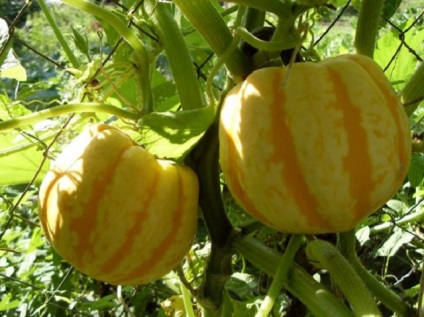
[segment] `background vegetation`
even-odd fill
[[[172,272],[159,281],[143,286],[118,288],[91,279],[74,269],[57,255],[43,237],[37,218],[37,195],[39,182],[48,164],[47,158],[54,157],[60,150],[87,122],[100,120],[115,123],[128,130],[128,125],[124,120],[105,114],[90,113],[76,116],[66,114],[44,120],[27,127],[0,134],[0,316],[184,316],[189,313],[184,306],[185,292],[176,272]],[[91,101],[101,100],[108,91],[108,101],[124,109],[129,109],[138,103],[133,81],[118,82],[125,74],[128,61],[120,60],[127,48],[124,44],[116,50],[113,45],[116,34],[92,16],[58,3],[48,5],[48,10],[78,62],[72,64],[37,1],[0,1],[0,17],[7,22],[8,28],[2,27],[0,42],[4,47],[6,35],[11,34],[16,67],[11,74],[1,68],[0,101],[0,120],[2,121],[65,104],[86,94]],[[383,283],[401,295],[404,300],[416,308],[420,307],[422,300],[424,242],[422,222],[424,193],[423,189],[424,159],[422,152],[418,151],[413,154],[411,167],[405,185],[384,207],[362,224],[356,235],[359,242],[358,255],[365,267]],[[374,58],[383,68],[397,91],[401,91],[424,57],[423,7],[421,1],[385,1],[393,5],[386,5]],[[354,33],[360,1],[333,0],[319,9],[314,16],[313,35],[307,41],[312,53],[322,58],[354,51]],[[237,254],[232,258],[234,272],[226,286],[226,300],[231,302],[234,316],[254,316],[267,291],[271,278]],[[206,43],[177,10],[173,8],[176,19],[181,27],[198,71],[200,85],[205,86],[207,76],[217,59]],[[153,91],[160,111],[176,110],[179,106],[179,100],[165,53],[160,53],[154,70]],[[211,246],[205,229],[200,220],[200,230],[190,253],[182,266],[186,278],[196,287]],[[308,314],[306,308],[288,292],[282,291],[272,312],[273,316],[304,316]],[[274,250],[280,251],[285,248],[287,237],[266,227],[258,227],[251,235]],[[235,226],[241,226],[250,219],[224,190],[224,196],[229,218]],[[419,147],[424,137],[423,109],[419,107],[411,117],[411,126]],[[155,48],[155,33],[141,22],[133,26],[150,48]],[[125,17],[137,1],[112,2],[104,5]],[[160,155],[164,145],[147,132],[138,140]],[[332,288],[327,272],[318,271],[306,263],[306,258],[301,257],[296,261],[303,263],[308,272]],[[232,25],[238,12],[226,6],[218,9],[225,14],[227,24]],[[225,71],[221,69],[213,83],[219,88],[223,87]],[[71,127],[58,136],[56,131],[70,123]],[[99,62],[114,57],[113,66]],[[392,316],[394,312],[382,308],[385,316]],[[276,19],[270,14],[268,20],[270,24]],[[96,80],[88,80],[96,72]],[[194,310],[197,315],[196,303],[193,299]],[[330,235],[326,238],[331,241],[335,238]]]

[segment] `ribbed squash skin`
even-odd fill
[[[291,69],[276,67],[256,70],[243,82],[234,87],[228,94],[223,105],[220,121],[220,158],[222,170],[230,191],[239,204],[260,221],[283,232],[313,234],[349,231],[354,228],[360,221],[378,209],[393,196],[401,185],[408,170],[411,149],[409,123],[400,102],[380,67],[372,59],[359,55],[343,55],[316,63],[295,63]]]
[[[86,129],[70,143],[53,163],[40,188],[38,212],[45,235],[57,252],[67,261],[80,271],[96,279],[118,285],[134,285],[147,283],[156,280],[174,268],[183,258],[189,250],[197,229],[198,207],[198,182],[195,173],[187,167],[177,165],[165,160],[157,160],[148,152],[136,144],[125,134],[119,130],[104,124],[97,124]]]

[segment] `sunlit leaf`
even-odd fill
[[[43,158],[43,151],[35,145],[20,151],[9,151],[10,154],[2,155],[0,157],[0,185],[9,185],[29,183],[33,178],[40,165]],[[19,147],[19,142],[16,137],[10,134],[2,133],[0,135],[0,151],[12,147]],[[48,164],[45,164],[35,180],[40,183],[48,167]]]
[[[161,306],[164,310],[167,316],[182,317],[186,316],[185,311],[184,302],[182,296],[178,295],[173,295],[161,303]]]
[[[381,248],[377,250],[377,255],[386,257],[390,257],[396,254],[399,249],[403,246],[411,241],[414,237],[413,235],[406,231],[400,228],[397,228],[387,241],[385,242]]]
[[[177,160],[182,159],[195,145],[212,122],[216,111],[211,107],[204,108],[188,111],[166,112],[155,112],[145,116],[140,121],[141,131],[141,142],[149,151],[158,157],[163,158],[171,158]]]
[[[402,45],[396,32],[392,31],[393,32],[388,32],[381,36],[377,43],[377,48],[375,51],[374,58],[379,65],[383,68],[385,68],[390,65],[385,72],[388,78],[393,82],[396,82],[400,84],[395,85],[396,90],[401,90],[408,78],[410,78],[414,72],[417,64],[417,58],[410,52],[406,46]],[[421,48],[424,41],[424,30],[421,31],[407,32],[404,39],[405,43],[407,43],[409,47],[416,48]],[[408,28],[413,22],[412,18],[405,24],[404,29]],[[398,55],[395,55],[400,47]]]
[[[0,51],[2,51],[2,55],[0,57],[0,66],[2,66],[8,55],[8,53],[11,47],[11,41],[9,41],[9,30],[7,22],[4,19],[0,18]]]
[[[0,57],[0,77],[6,78],[15,79],[19,81],[27,81],[27,76],[25,68],[22,67],[19,61],[16,57],[11,46],[11,41],[8,42],[9,36],[9,30],[6,21],[0,18],[0,50],[4,53]]]
[[[370,230],[369,226],[364,226],[355,233],[357,241],[358,240],[360,244],[360,245],[364,245],[368,240],[369,242],[370,236]]]
[[[5,311],[13,309],[19,307],[20,301],[16,299],[14,300],[12,300],[12,298],[11,294],[5,294],[2,298],[0,302],[0,311]]]
[[[25,81],[27,80],[27,76],[26,71],[16,59],[15,59],[13,54],[11,50],[10,49],[9,54],[12,58],[7,58],[5,62],[2,66],[0,70],[0,77],[15,79],[19,81]]]

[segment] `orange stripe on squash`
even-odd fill
[[[287,233],[300,233],[313,234],[348,231],[390,199],[401,185],[407,172],[410,159],[410,142],[409,123],[399,100],[380,67],[371,59],[358,55],[343,55],[316,63],[296,63],[290,68],[271,67],[255,71],[243,82],[234,87],[227,95],[222,108],[220,120],[220,161],[225,180],[233,196],[244,209],[265,224]]]
[[[313,222],[322,226],[326,226],[325,219],[318,213],[312,212],[318,208],[318,203],[316,198],[311,192],[302,174],[302,169],[297,158],[296,146],[294,140],[292,132],[290,128],[291,123],[285,120],[280,119],[286,117],[286,111],[288,111],[284,105],[286,104],[286,92],[280,88],[284,80],[285,72],[281,67],[275,74],[272,84],[272,90],[276,93],[272,101],[272,106],[269,119],[271,123],[271,129],[279,132],[270,134],[272,144],[274,145],[274,151],[270,157],[269,163],[278,164],[284,157],[284,166],[281,172],[281,178],[286,186],[289,195],[297,202],[300,209],[304,210],[306,216],[309,222]],[[282,211],[285,207],[281,206]]]
[[[343,82],[335,71],[329,70],[329,78],[334,84],[338,88],[334,90],[336,98],[334,107],[340,105],[344,105],[340,108],[342,111],[343,125],[347,133],[347,141],[349,145],[348,152],[343,159],[343,166],[345,170],[349,171],[350,182],[349,187],[351,197],[363,197],[363,199],[356,199],[352,209],[354,222],[362,220],[364,210],[369,210],[372,208],[370,199],[367,200],[368,192],[373,190],[376,185],[371,179],[372,171],[371,163],[369,157],[367,132],[361,124],[361,109],[353,104],[349,95],[348,88]]]
[[[116,128],[103,124],[97,124],[86,129],[70,143],[53,163],[40,188],[39,201],[39,214],[41,225],[47,238],[55,249],[63,258],[82,272],[96,279],[118,285],[133,285],[144,284],[160,278],[180,263],[189,250],[196,232],[198,213],[198,182],[195,173],[187,167],[178,165],[166,160],[157,160],[144,149],[136,144],[125,134]]]

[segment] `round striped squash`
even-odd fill
[[[232,195],[245,210],[265,224],[284,232],[293,233],[315,234],[347,231],[354,228],[360,221],[374,212],[393,196],[401,185],[407,172],[410,159],[411,145],[408,119],[397,96],[379,66],[370,58],[358,55],[343,55],[316,63],[295,63],[290,68],[272,67],[255,71],[228,93],[222,108],[220,120],[220,162],[225,179]]]
[[[157,160],[120,130],[104,124],[97,124],[87,128],[69,144],[52,164],[40,187],[38,212],[44,233],[58,254],[80,271],[93,278],[116,285],[133,285],[144,284],[160,278],[180,263],[189,250],[196,232],[198,215],[198,181],[194,172],[187,167],[178,165],[166,160]]]

